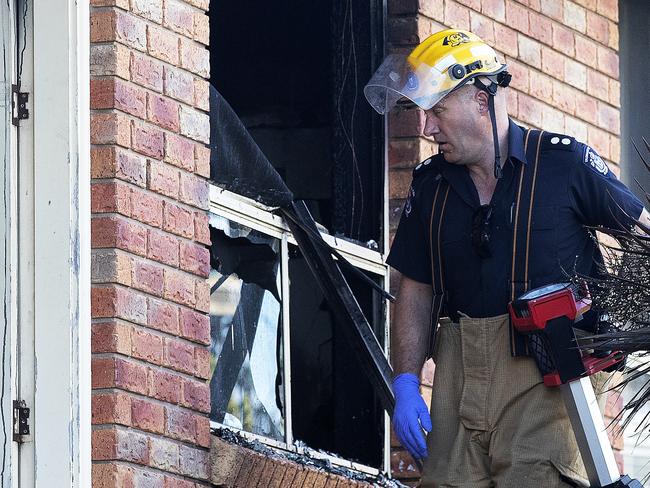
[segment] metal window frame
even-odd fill
[[[315,450],[305,446],[295,446],[293,437],[292,416],[290,338],[290,331],[288,259],[288,245],[298,245],[289,228],[281,217],[272,213],[274,209],[248,198],[210,184],[210,214],[218,215],[266,234],[281,241],[282,324],[284,354],[283,369],[285,404],[285,441],[283,442],[211,421],[211,427],[229,429],[248,439],[259,441],[271,447],[329,461],[333,464],[375,476],[381,473],[378,469]],[[389,289],[389,271],[382,253],[340,238],[335,237],[321,231],[324,240],[343,255],[354,266],[382,277],[385,290]],[[383,472],[390,472],[390,419],[385,413],[384,423]],[[385,306],[384,349],[388,355],[389,343],[389,307]]]

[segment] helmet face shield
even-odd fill
[[[424,110],[428,110],[458,85],[458,81],[451,79],[447,72],[448,68],[456,62],[452,56],[442,60],[434,66],[429,66],[425,63],[415,63],[404,55],[392,54],[387,57],[364,88],[364,94],[372,107],[380,114],[385,114],[395,107],[400,99],[407,98]]]

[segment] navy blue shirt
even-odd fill
[[[493,208],[488,227],[490,257],[481,257],[471,242],[472,224],[480,204],[478,193],[466,167],[447,163],[442,155],[436,155],[415,168],[411,187],[387,261],[389,265],[411,279],[424,283],[431,283],[431,267],[428,231],[434,192],[439,178],[445,178],[450,186],[440,237],[445,291],[448,298],[443,314],[457,320],[459,311],[473,317],[489,317],[506,313],[509,298],[513,224],[519,165],[528,164],[524,148],[525,130],[510,121],[508,136],[509,154],[503,166],[503,175],[497,184],[491,202]],[[603,226],[615,229],[630,221],[629,217],[638,218],[643,207],[634,194],[621,183],[592,148],[566,135],[545,133],[542,137],[532,218],[529,263],[530,289],[567,280],[567,274],[577,273],[594,276],[601,257],[592,232],[585,226]]]

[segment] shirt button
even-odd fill
[[[559,137],[553,137],[552,139],[551,137],[551,141],[550,139],[551,144],[558,144],[560,140]]]

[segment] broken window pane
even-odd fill
[[[236,428],[282,441],[284,437],[282,371],[278,366],[282,361],[280,244],[279,240],[219,216],[211,215],[211,255],[212,269],[210,277],[211,292],[212,376],[210,385],[212,405],[211,420]]]

